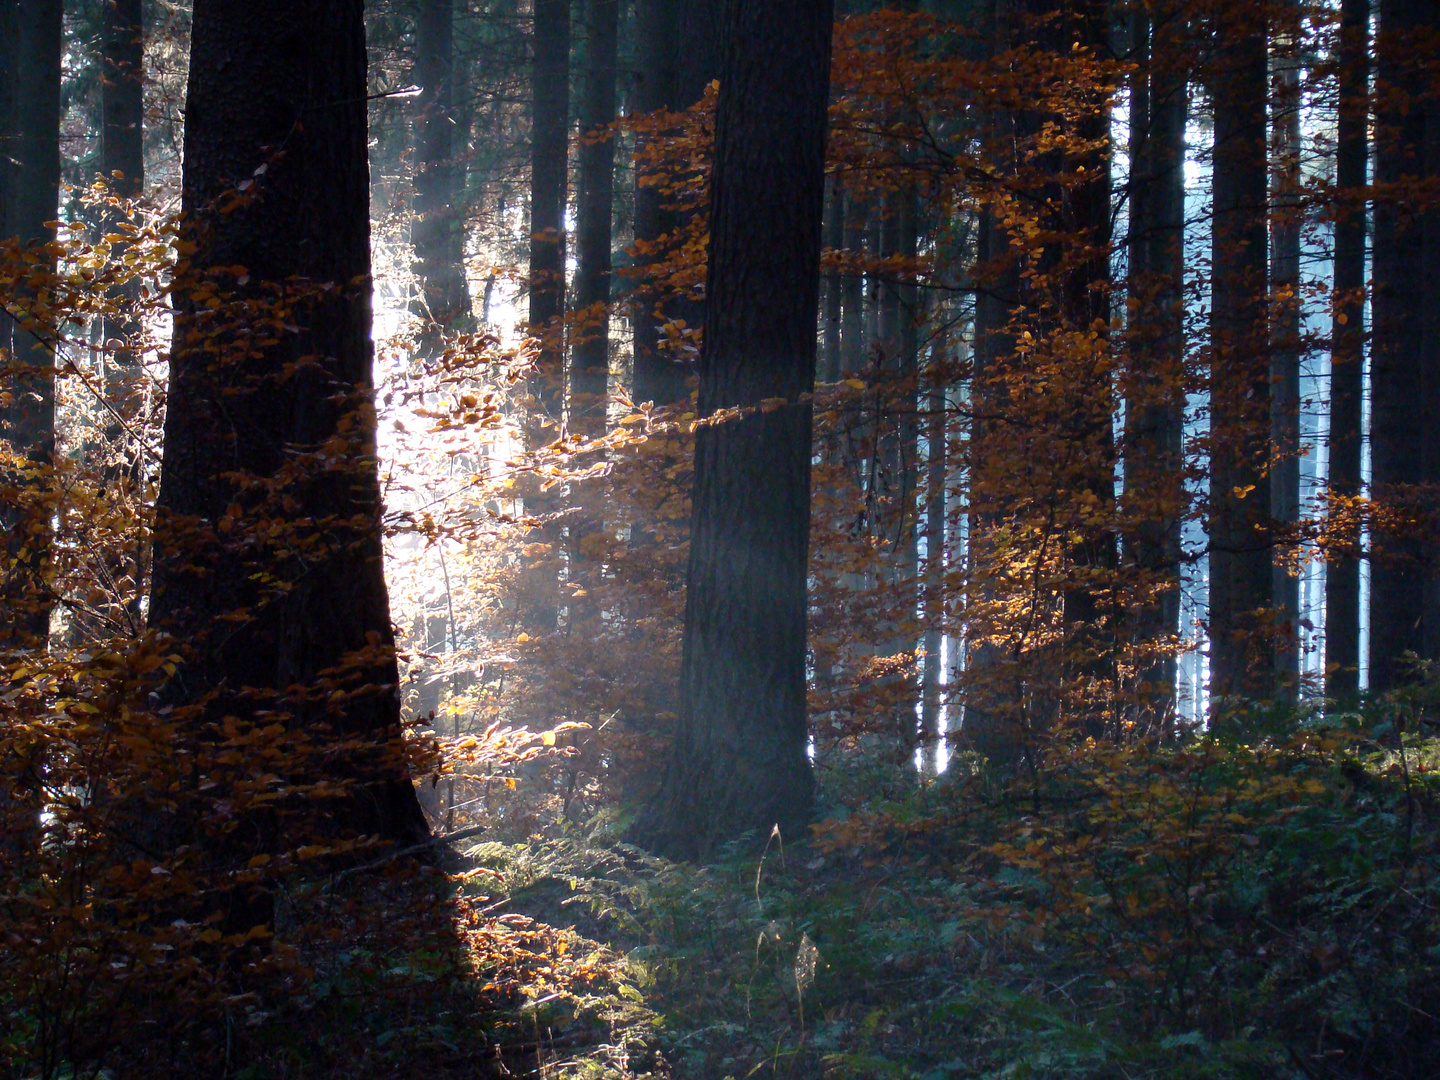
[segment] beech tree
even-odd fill
[[[832,10],[831,0],[729,0],[726,6],[710,204],[710,240],[699,409],[707,424],[697,431],[679,718],[661,789],[636,831],[642,841],[676,855],[699,856],[747,830],[795,832],[811,812],[812,778],[806,751],[806,594],[812,413],[808,396],[814,382]]]
[[[530,295],[529,319],[532,332],[543,339],[532,389],[543,415],[552,421],[559,418],[563,396],[563,328],[560,323],[565,297],[565,214],[568,186],[570,0],[535,0],[532,69],[531,203],[529,279]]]
[[[177,324],[170,373],[149,622],[188,650],[186,661],[165,691],[172,704],[201,707],[205,718],[277,711],[295,723],[359,741],[360,750],[339,766],[356,784],[332,810],[334,831],[414,841],[428,834],[413,787],[400,763],[382,752],[399,724],[396,665],[381,554],[371,363],[365,36],[361,0],[200,0],[195,5],[186,116],[183,197],[189,232],[175,296]],[[335,691],[318,697],[294,690],[324,683]]]

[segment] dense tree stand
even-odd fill
[[[812,414],[807,396],[814,379],[832,5],[829,0],[733,0],[727,7],[710,210],[711,236],[699,405],[701,417],[714,421],[698,431],[681,678],[681,711],[661,790],[635,828],[638,841],[675,857],[706,857],[721,843],[752,831],[795,835],[810,814],[813,782],[806,750],[806,590]]]

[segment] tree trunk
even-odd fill
[[[1371,436],[1373,499],[1400,508],[1418,509],[1419,485],[1425,483],[1434,414],[1427,406],[1433,380],[1425,365],[1424,231],[1407,206],[1414,198],[1413,185],[1425,176],[1424,148],[1429,101],[1416,93],[1424,84],[1427,57],[1415,55],[1416,32],[1423,29],[1434,6],[1421,0],[1382,0],[1377,45],[1377,99],[1373,279],[1372,425]],[[1371,574],[1369,686],[1381,693],[1409,680],[1404,654],[1426,655],[1424,544],[1408,528],[1375,531]]]
[[[1362,407],[1365,327],[1366,191],[1368,166],[1369,32],[1370,0],[1342,0],[1340,58],[1340,96],[1336,161],[1336,217],[1334,259],[1335,311],[1332,328],[1328,494],[1334,499],[1354,499],[1361,493]],[[1359,694],[1360,636],[1359,558],[1361,537],[1356,517],[1342,512],[1326,566],[1325,665],[1325,696],[1343,708],[1354,705]]]
[[[1140,719],[1152,729],[1166,727],[1174,713],[1177,669],[1174,640],[1179,632],[1181,524],[1188,503],[1183,474],[1183,433],[1185,400],[1183,266],[1185,125],[1187,110],[1186,78],[1180,65],[1181,43],[1174,38],[1174,13],[1169,11],[1165,24],[1158,28],[1139,13],[1132,20],[1132,55],[1138,66],[1132,77],[1128,340],[1132,369],[1126,381],[1127,404],[1124,437],[1125,510],[1130,526],[1125,542],[1129,558],[1144,577],[1149,598],[1136,618],[1133,635],[1142,657],[1136,696]]]
[[[841,379],[841,357],[842,275],[833,271],[825,275],[821,329],[822,346],[821,381],[833,383]],[[824,230],[826,248],[837,255],[845,246],[845,196],[836,175],[828,180]]]
[[[194,9],[184,153],[183,200],[193,252],[176,270],[176,321],[157,519],[150,625],[171,635],[187,659],[163,692],[169,703],[200,710],[193,729],[201,740],[224,715],[266,723],[278,715],[320,741],[354,738],[359,746],[327,769],[355,782],[348,797],[316,805],[317,828],[331,835],[364,834],[410,843],[428,835],[414,789],[396,755],[399,717],[398,681],[382,560],[373,404],[366,122],[366,53],[361,0],[197,0]],[[260,326],[247,311],[209,310],[206,288],[261,307]],[[276,289],[290,292],[284,332],[272,332],[269,314]],[[237,180],[255,192],[233,204]],[[340,685],[332,695],[314,692],[332,678]],[[354,683],[334,670],[349,662]],[[204,823],[177,822],[182,835]]]
[[[51,538],[49,514],[38,501],[47,485],[55,447],[54,331],[29,313],[38,291],[21,283],[9,299],[11,314],[3,319],[9,329],[6,388],[15,398],[0,415],[0,439],[28,463],[18,474],[6,467],[3,480],[21,495],[18,501],[0,505],[0,528],[4,533],[6,572],[0,579],[0,648],[44,648],[53,604],[44,580]],[[60,178],[59,130],[61,85],[62,5],[59,0],[27,0],[8,16],[13,22],[9,95],[13,119],[6,117],[12,137],[6,153],[8,174],[6,216],[0,236],[17,238],[22,245],[39,247],[55,239],[46,223],[56,220]],[[54,274],[54,255],[40,255],[33,267],[36,275]]]
[[[564,216],[567,202],[569,103],[570,0],[534,0],[534,29],[532,81],[532,99],[530,293],[529,328],[542,341],[531,390],[542,416],[549,421],[559,421],[563,398],[563,313],[566,281]]]
[[[570,399],[572,429],[592,437],[603,432],[609,363],[609,314],[611,278],[613,186],[615,140],[606,130],[616,117],[616,64],[619,0],[588,0],[587,72],[580,119],[579,186],[577,232],[576,315],[572,346]]]
[[[806,591],[812,415],[808,399],[814,380],[832,10],[830,0],[728,0],[711,193],[709,263],[699,409],[704,418],[733,407],[755,411],[698,430],[679,718],[661,791],[637,830],[642,840],[670,854],[693,857],[712,853],[718,844],[751,830],[795,836],[805,826],[812,803],[812,777],[806,750]]]
[[[454,0],[421,0],[416,27],[414,80],[420,86],[415,184],[415,212],[412,234],[423,305],[422,315],[428,322],[422,339],[431,350],[439,345],[439,335],[448,330],[468,331],[473,318],[464,265],[465,222],[462,198],[463,170],[455,158],[454,135],[458,130],[454,100]]]
[[[1214,145],[1212,247],[1211,368],[1210,610],[1212,715],[1218,718],[1244,701],[1266,698],[1273,689],[1273,655],[1270,641],[1271,585],[1270,489],[1267,481],[1270,377],[1266,303],[1267,255],[1267,160],[1266,156],[1267,36],[1263,12],[1242,5],[1220,4],[1215,8]]]
[[[1275,657],[1278,693],[1291,703],[1297,698],[1299,674],[1298,630],[1299,606],[1299,577],[1284,559],[1300,517],[1300,403],[1301,299],[1300,294],[1301,206],[1300,57],[1301,41],[1300,10],[1293,0],[1284,6],[1274,37],[1273,165],[1274,209],[1271,221],[1271,296],[1275,319],[1270,367],[1270,431],[1272,464],[1269,478],[1272,513],[1281,544],[1276,548],[1272,569],[1272,589],[1276,620]]]
[[[104,67],[101,94],[101,170],[107,181],[119,194],[134,198],[143,190],[144,176],[143,131],[143,73],[144,67],[143,0],[105,0],[103,14]]]
[[[642,114],[661,109],[680,111],[698,102],[718,72],[722,0],[639,0],[638,19],[642,71],[637,99]],[[689,363],[661,345],[661,318],[657,318],[654,299],[647,299],[635,305],[633,398],[638,402],[651,401],[670,405],[685,398]],[[665,197],[654,188],[641,185],[637,176],[635,223],[636,243],[653,243],[685,225],[680,215],[663,207]],[[664,317],[684,319],[691,326],[703,321],[703,307],[699,303],[670,301]]]
[[[857,272],[843,275],[841,283],[842,302],[840,367],[842,376],[858,374],[863,369],[866,351],[865,318],[865,275]],[[866,202],[848,194],[845,199],[844,247],[849,258],[858,260],[866,253],[867,247],[869,208]]]

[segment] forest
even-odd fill
[[[1423,1080],[1440,1072],[1440,77],[1440,0],[0,0],[0,1080],[535,1077],[539,1080]]]

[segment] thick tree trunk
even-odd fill
[[[1334,260],[1335,312],[1332,325],[1328,494],[1335,499],[1353,499],[1361,493],[1362,408],[1365,314],[1366,196],[1368,161],[1369,37],[1370,0],[1343,0],[1340,51],[1340,95],[1336,164],[1336,217]],[[1359,693],[1360,633],[1359,558],[1361,535],[1353,515],[1341,514],[1343,524],[1334,539],[1326,566],[1325,665],[1325,696],[1343,708],[1354,704]]]
[[[3,533],[5,572],[0,577],[0,649],[45,647],[52,605],[44,578],[50,543],[49,515],[37,500],[47,485],[55,447],[54,330],[38,323],[29,311],[36,292],[22,284],[9,299],[10,315],[3,318],[11,334],[2,343],[10,346],[2,387],[15,398],[0,414],[0,438],[26,466],[3,469],[5,485],[21,493],[19,502],[0,505],[0,529]],[[27,246],[44,245],[55,238],[46,225],[57,217],[60,171],[59,131],[61,82],[62,6],[60,0],[27,0],[12,11],[9,94],[12,113],[6,124],[12,137],[5,150],[8,177],[5,221],[0,236],[14,237]],[[33,270],[41,276],[56,269],[54,255],[40,255]]]
[[[1426,121],[1433,107],[1423,92],[1428,56],[1416,55],[1417,32],[1433,24],[1434,5],[1422,0],[1382,0],[1377,45],[1377,99],[1373,279],[1372,427],[1371,434],[1373,497],[1381,503],[1417,511],[1433,444],[1434,411],[1429,407],[1435,376],[1426,367],[1425,314],[1425,290],[1423,226],[1410,211],[1414,183],[1425,176]],[[1404,654],[1426,655],[1426,552],[1413,527],[1375,532],[1371,577],[1369,686],[1373,692],[1385,691],[1409,680]]]
[[[1270,634],[1272,609],[1270,491],[1267,479],[1270,381],[1266,297],[1267,269],[1267,161],[1266,157],[1267,35],[1262,9],[1221,3],[1215,10],[1213,219],[1212,224],[1210,580],[1211,714],[1218,717],[1242,701],[1268,698],[1274,687]]]
[[[609,361],[609,313],[612,273],[612,219],[615,140],[606,130],[616,117],[616,65],[619,0],[588,0],[587,69],[580,121],[579,184],[577,227],[576,320],[573,333],[570,381],[571,428],[589,436],[603,432]]]
[[[1275,319],[1270,367],[1270,431],[1272,462],[1269,479],[1272,514],[1280,539],[1293,536],[1300,517],[1300,385],[1301,319],[1300,274],[1301,237],[1300,26],[1300,10],[1293,1],[1285,6],[1274,36],[1273,165],[1274,206],[1271,221],[1271,296]],[[1272,567],[1272,589],[1276,620],[1275,657],[1278,693],[1292,703],[1298,694],[1299,666],[1298,638],[1299,578],[1284,558],[1294,540],[1277,546]]]
[[[458,130],[454,100],[454,0],[422,0],[417,18],[414,79],[420,90],[416,127],[417,153],[415,181],[415,212],[412,235],[427,331],[423,336],[430,348],[438,345],[437,333],[468,330],[472,321],[471,304],[464,266],[465,221],[462,200],[463,168],[456,160],[454,137]]]
[[[319,740],[354,738],[359,746],[330,768],[355,781],[349,797],[317,804],[323,830],[412,842],[428,834],[415,792],[398,759],[398,681],[382,560],[371,366],[365,37],[361,0],[196,0],[194,11],[184,155],[183,202],[195,250],[177,270],[177,323],[171,369],[150,614],[152,626],[170,634],[188,658],[164,691],[171,703],[202,709],[195,731],[223,717],[284,717]],[[269,308],[277,288],[292,292],[283,332],[274,334],[269,317],[207,309],[209,289]],[[232,202],[237,180],[256,196]],[[349,662],[353,682],[335,670]],[[335,693],[315,692],[333,678]],[[182,836],[198,823],[178,822]]]
[[[806,751],[806,592],[812,416],[807,396],[814,382],[832,7],[829,0],[728,0],[711,195],[711,236],[699,408],[705,418],[734,407],[754,412],[703,427],[698,431],[681,683],[681,710],[661,792],[638,828],[639,838],[671,854],[696,857],[749,830],[797,835],[809,817],[813,781]]]
[[[1141,14],[1132,21],[1132,52],[1138,66],[1132,77],[1132,105],[1128,337],[1132,369],[1126,381],[1127,404],[1124,437],[1125,509],[1132,526],[1125,540],[1128,557],[1145,577],[1149,599],[1136,618],[1133,635],[1146,659],[1135,694],[1141,718],[1149,727],[1166,727],[1175,710],[1176,661],[1174,641],[1179,630],[1181,523],[1187,505],[1183,469],[1183,433],[1185,394],[1183,321],[1184,135],[1187,110],[1186,78],[1179,66],[1181,50],[1174,36],[1174,13],[1157,28]]]
[[[542,342],[531,390],[544,418],[558,422],[563,403],[563,315],[566,281],[564,216],[567,202],[569,106],[570,0],[534,0],[532,99],[530,293],[529,328]]]

